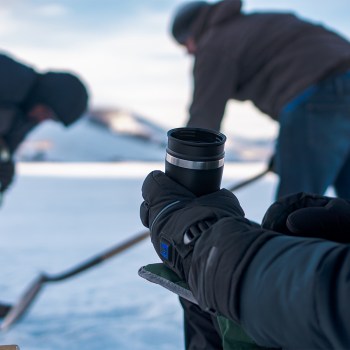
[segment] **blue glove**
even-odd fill
[[[225,217],[230,217],[235,216],[239,220],[247,221],[244,217],[244,213],[236,197],[229,191],[224,189],[208,195],[197,197],[191,192],[171,179],[160,171],[153,171],[147,176],[142,187],[142,193],[144,200],[140,208],[140,215],[142,223],[150,229],[152,242],[157,253],[163,262],[183,279],[187,280],[188,275],[191,264],[192,253],[196,242],[204,232],[208,230],[219,220]]]

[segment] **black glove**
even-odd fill
[[[14,177],[15,171],[15,166],[12,160],[11,161],[11,156],[7,145],[4,140],[0,137],[0,192],[2,192],[6,191],[12,182]]]
[[[146,227],[150,228],[151,234],[151,239],[155,249],[162,261],[183,279],[187,280],[188,275],[191,264],[192,252],[196,241],[202,233],[210,229],[211,226],[220,219],[226,217],[234,216],[241,220],[247,221],[244,217],[244,213],[237,199],[230,191],[223,189],[214,193],[200,197],[197,197],[191,192],[171,179],[160,171],[154,171],[147,176],[142,187],[142,194],[145,201],[141,204],[140,213],[141,221]]]
[[[281,199],[274,203],[267,211],[263,219],[262,224],[263,228],[290,235],[297,236],[321,238],[343,243],[350,243],[350,205],[349,201],[337,198],[333,198],[317,195],[302,193],[298,193]]]
[[[0,160],[0,192],[5,192],[11,184],[13,180],[15,172],[15,166],[13,161],[11,160],[7,160],[9,161],[1,162]]]

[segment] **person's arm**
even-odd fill
[[[190,117],[186,126],[193,127],[197,127],[220,130],[221,122],[224,115],[226,104],[232,95],[236,78],[235,65],[231,58],[223,53],[218,52],[213,49],[206,49],[206,51],[200,50],[196,57],[193,73],[193,79],[194,89],[192,103],[189,110]]]
[[[17,106],[22,103],[31,89],[34,85],[36,81],[38,75],[33,68],[18,61],[9,56],[0,53],[0,74],[1,78],[0,85],[0,104],[11,104]]]
[[[350,307],[347,300],[350,290],[350,249],[348,244],[341,244],[315,238],[294,237],[275,234],[267,229],[255,230],[244,226],[235,218],[221,220],[212,226],[210,235],[205,233],[199,238],[194,249],[189,277],[189,283],[194,295],[202,307],[219,313],[239,323],[260,346],[307,349],[344,349],[350,347]],[[296,229],[300,235],[316,234],[310,231],[310,222],[314,222],[314,230],[326,235],[321,231],[327,229],[329,239],[346,241],[346,237],[350,235],[345,229],[349,224],[349,204],[345,201],[318,196],[299,194],[275,203],[269,210],[264,220],[265,227],[273,227],[289,234],[285,225]]]
[[[350,255],[349,246],[315,239],[309,239],[279,236],[266,243],[247,267],[239,294],[240,300],[240,320],[243,327],[260,345],[279,346],[283,348],[316,349],[349,349],[350,343],[350,308],[349,301],[350,286],[349,282],[350,264]]]
[[[338,229],[337,224],[348,223],[340,217],[349,217],[348,204],[341,205],[343,209],[339,208],[340,202],[304,196],[272,206],[273,220],[269,220],[270,215],[264,219],[264,224],[269,223],[268,229],[254,225],[246,219],[237,199],[231,192],[224,190],[197,198],[186,189],[159,171],[147,175],[142,188],[143,202],[140,209],[140,216],[144,225],[150,228],[152,243],[161,260],[179,276],[187,282],[200,307],[205,311],[224,316],[240,325],[260,346],[305,349],[350,349],[350,306],[348,299],[350,292],[350,245],[314,238],[285,236],[269,228],[285,225],[300,232],[304,231],[298,216],[288,214],[304,206],[321,206],[328,212],[336,212],[325,221],[321,219],[322,227],[332,221],[339,235],[343,231]],[[301,210],[300,215],[308,222],[312,215]]]

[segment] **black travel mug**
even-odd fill
[[[211,130],[199,128],[193,128],[183,127],[169,130],[167,134],[168,138],[168,145],[166,150],[165,173],[174,180],[185,187],[197,196],[208,194],[219,190],[220,188],[224,164],[224,145],[227,137],[222,133]]]

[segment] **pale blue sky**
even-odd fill
[[[184,122],[191,91],[191,60],[174,42],[167,33],[172,11],[182,0],[18,0],[0,0],[0,49],[7,51],[16,57],[42,70],[51,69],[62,69],[73,70],[82,76],[90,87],[92,97],[91,102],[94,106],[112,106],[125,108],[141,113],[162,124],[172,127]],[[248,12],[262,10],[293,11],[301,16],[320,22],[350,38],[349,0],[320,1],[312,0],[246,0],[243,7]],[[250,116],[257,112],[246,104],[233,106],[235,118]]]

